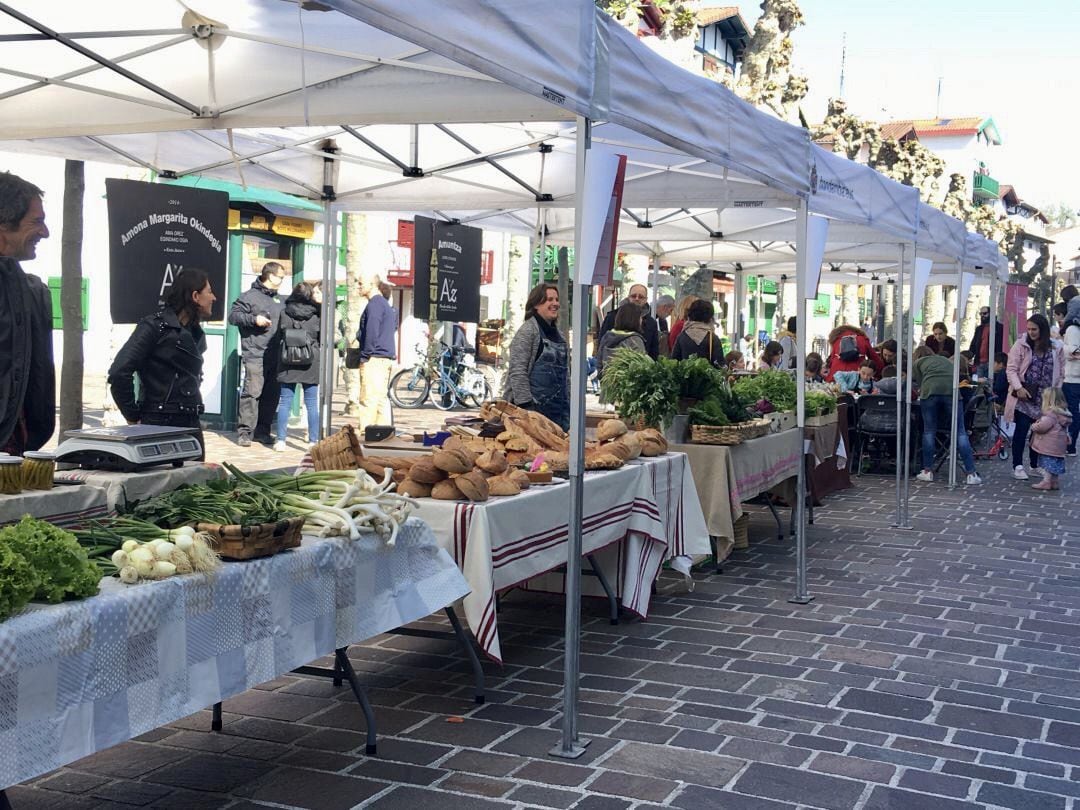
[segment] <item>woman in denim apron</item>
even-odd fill
[[[560,305],[557,288],[551,284],[540,284],[530,292],[526,305],[526,319],[511,342],[505,398],[514,404],[543,414],[565,430],[569,428],[569,391],[568,374],[569,358],[567,342],[555,325]]]

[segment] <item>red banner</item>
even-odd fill
[[[1005,297],[1003,327],[1003,351],[1007,352],[1016,341],[1025,334],[1028,315],[1028,305],[1029,287],[1025,284],[1008,283],[1005,288]]]

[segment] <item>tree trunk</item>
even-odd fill
[[[859,317],[858,294],[858,285],[842,285],[842,293],[841,304],[838,315],[839,319],[837,325],[842,325],[846,324],[861,327]]]
[[[957,345],[957,351],[962,351],[968,347],[973,336],[975,328],[979,322],[978,312],[981,307],[987,305],[989,297],[989,287],[972,287],[968,296],[966,310],[962,319],[959,333],[956,337]]]
[[[63,325],[63,354],[60,384],[60,432],[83,428],[83,374],[84,370],[82,292],[83,203],[85,190],[84,165],[82,161],[66,160],[65,165],[65,184],[63,202],[63,219],[61,243],[61,309]]]
[[[495,381],[495,394],[500,397],[506,384],[503,378],[508,367],[510,342],[524,321],[525,305],[529,290],[531,246],[529,238],[520,236],[510,236],[507,266],[506,317],[500,341],[500,361],[498,365],[498,377]]]
[[[879,340],[892,339],[896,339],[898,335],[895,316],[895,284],[886,284],[883,288],[884,307],[883,328],[883,334],[879,336]]]
[[[923,302],[922,313],[922,333],[916,333],[914,337],[918,343],[922,343],[922,338],[931,333],[932,325],[937,322],[944,322],[946,311],[945,304],[944,287],[940,285],[929,285],[926,289]]]
[[[348,349],[357,347],[356,337],[361,317],[368,301],[360,293],[360,282],[364,265],[363,254],[367,244],[367,215],[351,213],[345,215],[346,243],[346,279],[347,285],[346,296],[345,333]],[[352,415],[359,412],[359,392],[360,382],[358,369],[344,369],[346,396],[345,415]]]
[[[557,248],[557,266],[558,270],[557,285],[560,303],[557,324],[559,331],[564,335],[568,335],[571,323],[570,288],[570,272],[568,256],[568,249],[565,245]]]

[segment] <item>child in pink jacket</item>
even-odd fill
[[[1043,392],[1041,407],[1042,416],[1031,425],[1031,449],[1038,454],[1038,462],[1043,472],[1043,480],[1031,486],[1037,490],[1059,490],[1058,478],[1065,472],[1065,457],[1069,439],[1068,428],[1072,420],[1062,388],[1046,388]]]

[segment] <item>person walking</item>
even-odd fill
[[[504,398],[512,404],[541,413],[565,430],[569,430],[570,414],[569,391],[569,357],[566,339],[557,329],[556,323],[560,305],[558,289],[554,284],[542,283],[531,289],[526,301],[525,319],[510,343]]]
[[[396,355],[396,334],[398,326],[398,315],[389,302],[391,284],[377,276],[360,278],[360,294],[368,300],[361,318],[357,335],[360,362],[359,373],[360,378],[358,423],[361,430],[370,425],[393,425],[388,394],[389,384]]]
[[[1002,351],[1003,342],[1003,325],[999,319],[995,324],[993,347],[990,346],[990,334],[989,330],[990,310],[988,306],[980,307],[979,316],[979,323],[975,328],[969,349],[973,354],[977,374],[981,377],[988,377],[990,360],[998,353]]]
[[[301,386],[307,419],[307,434],[309,446],[319,441],[319,401],[321,306],[323,298],[321,282],[304,282],[297,284],[285,302],[276,329],[276,338],[272,346],[278,353],[276,380],[280,387],[276,416],[276,440],[272,449],[280,453],[286,450],[287,428],[297,384]]]
[[[916,477],[919,481],[932,482],[934,477],[935,441],[939,424],[948,424],[951,418],[953,385],[953,360],[941,354],[937,354],[928,346],[924,345],[916,348],[914,356],[913,381],[919,392],[919,401],[922,418],[922,469]],[[973,451],[964,425],[963,408],[958,408],[955,426],[957,449],[960,455],[966,475],[966,485],[982,484],[982,480],[976,470]]]
[[[617,309],[613,328],[606,332],[600,343],[597,355],[597,372],[599,379],[603,379],[604,368],[616,351],[623,348],[642,353],[647,353],[642,333],[643,308],[633,303],[625,302]]]
[[[659,327],[657,321],[652,315],[648,303],[648,290],[644,285],[635,284],[630,287],[627,300],[643,308],[644,312],[641,331],[647,352],[654,361],[659,355]],[[605,316],[599,332],[599,339],[602,340],[606,332],[614,328],[614,323],[617,310],[613,310]]]
[[[276,379],[277,366],[274,352],[269,350],[275,338],[282,305],[278,297],[278,291],[288,271],[278,262],[270,261],[263,265],[261,272],[250,288],[239,296],[229,310],[228,323],[237,327],[240,334],[244,380],[239,402],[237,444],[242,447],[250,446],[253,440],[263,443],[272,443],[271,428],[279,397]]]
[[[1049,323],[1044,315],[1036,313],[1027,320],[1027,335],[1014,343],[1009,352],[1006,373],[1010,390],[1006,401],[1004,418],[1015,423],[1012,444],[1014,465],[1013,477],[1018,480],[1028,480],[1029,476],[1022,463],[1024,449],[1032,423],[1041,416],[1042,392],[1047,388],[1061,387],[1064,375],[1064,353],[1061,346],[1055,347],[1051,344]],[[1038,466],[1035,450],[1029,450],[1030,467],[1035,470]]]
[[[35,185],[11,173],[0,173],[0,451],[17,456],[27,450],[37,450],[47,443],[55,428],[56,400],[51,296],[47,287],[37,276],[24,271],[19,262],[35,259],[37,243],[49,237],[42,201],[43,191]]]
[[[1080,432],[1080,320],[1070,319],[1067,313],[1063,329],[1063,345],[1064,371],[1062,390],[1072,418],[1069,430],[1069,440],[1066,455],[1075,457],[1077,436]]]
[[[716,337],[713,327],[713,308],[710,302],[698,299],[691,303],[686,314],[685,325],[680,331],[671,355],[672,359],[682,360],[697,356],[706,358],[713,366],[718,368],[724,365],[725,357],[722,341]]]
[[[118,353],[108,372],[108,383],[112,397],[128,423],[194,428],[205,454],[200,418],[203,408],[200,386],[202,379],[203,357],[207,343],[201,323],[209,318],[216,298],[206,271],[186,267],[176,277],[166,299],[166,306],[159,312],[142,318]],[[140,394],[136,398],[134,376],[139,376]]]
[[[1031,449],[1038,454],[1038,463],[1043,475],[1043,480],[1031,486],[1037,490],[1059,490],[1058,478],[1065,473],[1065,455],[1070,438],[1069,427],[1072,420],[1064,394],[1060,388],[1046,388],[1043,392],[1041,403],[1041,416],[1031,425]]]

